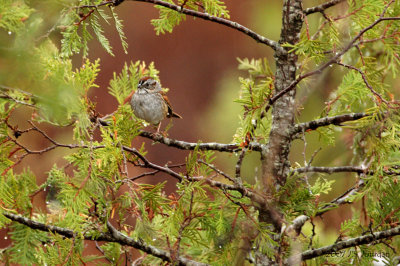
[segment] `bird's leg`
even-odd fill
[[[157,128],[156,134],[160,134],[159,133],[161,126],[161,121],[160,121]]]

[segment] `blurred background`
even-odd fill
[[[117,102],[108,92],[108,86],[114,72],[119,73],[124,64],[141,60],[147,63],[155,62],[155,67],[159,70],[162,86],[170,89],[168,96],[175,112],[182,115],[183,119],[174,120],[172,128],[167,132],[170,138],[193,142],[199,141],[229,143],[236,129],[241,110],[240,105],[232,102],[239,97],[240,84],[238,80],[239,76],[247,77],[247,73],[237,69],[238,63],[237,58],[268,58],[274,70],[272,49],[243,34],[215,23],[189,17],[173,30],[173,34],[156,35],[150,20],[158,17],[158,12],[151,4],[127,1],[116,8],[118,15],[124,22],[124,28],[129,46],[127,55],[123,52],[119,38],[113,26],[105,25],[105,34],[110,39],[115,56],[109,56],[96,40],[90,43],[89,59],[94,60],[100,57],[101,71],[96,81],[100,88],[92,89],[90,96],[97,105],[97,111],[104,115],[111,113],[117,108]],[[227,0],[226,4],[230,13],[231,19],[271,39],[278,40],[280,35],[282,1],[274,0],[253,0],[249,1]],[[319,116],[330,93],[340,82],[342,71],[334,74],[335,68],[331,68],[312,81],[304,84],[298,91],[298,121],[309,121]],[[313,165],[318,166],[350,165],[352,137],[350,132],[343,132],[334,145],[324,147],[313,160]],[[51,152],[38,156],[29,155],[16,169],[17,172],[28,166],[38,177],[39,182],[43,182],[46,174],[56,162],[59,167],[66,163],[60,157],[72,151],[57,149]],[[132,145],[139,147],[144,140],[148,153],[148,159],[161,165],[184,163],[188,152],[158,144],[153,144],[148,140],[138,137]],[[344,206],[338,211],[329,212],[316,222],[319,230],[323,230],[334,239],[341,222],[350,217],[350,209]],[[6,75],[11,68],[10,60],[7,56],[7,46],[13,42],[13,35],[0,31],[0,75]],[[355,175],[335,174],[326,178],[336,180],[334,191],[324,199],[330,200],[338,196],[355,183]],[[250,183],[254,183],[259,171],[259,156],[255,153],[245,158],[242,176]],[[237,159],[235,155],[217,153],[216,166],[229,174],[234,174],[234,167]],[[44,21],[48,30],[59,18],[47,1],[33,1],[36,5],[36,9],[48,15],[48,21]],[[72,132],[57,130],[48,125],[39,125],[53,138],[63,143],[72,143]],[[37,133],[22,136],[20,141],[36,150],[50,144]],[[22,108],[13,114],[11,122],[21,129],[29,127],[26,121],[31,117],[31,110]],[[140,182],[155,184],[167,179],[166,193],[171,193],[175,188],[175,180],[163,174],[140,179]],[[308,161],[311,155],[320,147],[318,133],[312,133],[307,138],[306,156]],[[300,141],[295,141],[291,155],[292,165],[297,162],[303,165],[304,144]],[[321,14],[313,14],[308,19],[311,30],[316,30],[321,19]],[[45,192],[35,197],[35,202],[39,208],[45,208]],[[6,233],[4,230],[0,236],[0,248],[7,246],[9,242],[3,240]],[[304,7],[309,7],[325,1],[304,1]],[[49,36],[59,46],[60,36],[57,32]],[[82,59],[77,56],[72,59],[76,68],[81,65]],[[344,13],[345,5],[329,12]],[[131,168],[129,174],[135,176],[138,170]],[[169,121],[164,121],[163,126],[167,125]],[[19,83],[19,87],[23,88],[23,83]],[[3,84],[11,87],[15,84]]]

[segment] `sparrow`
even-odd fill
[[[132,109],[135,116],[157,127],[157,133],[159,133],[160,128],[162,120],[168,117],[182,118],[179,114],[175,113],[172,109],[169,101],[167,97],[162,90],[160,83],[156,80],[150,77],[145,77],[140,79],[136,91],[132,92],[133,96],[131,97],[130,104]]]

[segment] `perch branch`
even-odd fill
[[[197,147],[201,150],[211,150],[223,152],[235,152],[240,151],[240,144],[234,143],[229,144],[212,142],[206,143],[196,143],[183,141],[170,138],[163,136],[160,134],[154,134],[148,131],[140,130],[139,135],[144,138],[150,139],[168,146],[173,147],[184,150],[193,150]],[[249,150],[256,151],[261,151],[265,145],[255,142],[251,142],[248,146]],[[103,126],[109,126],[109,122],[102,118],[97,118],[97,121]],[[104,116],[108,117],[109,115]]]
[[[212,150],[224,152],[235,152],[239,151],[240,144],[235,143],[233,144],[228,144],[212,142],[208,143],[194,143],[177,140],[162,136],[161,134],[153,134],[149,132],[141,130],[139,136],[150,139],[175,148],[186,150],[194,150],[197,146],[201,150]],[[257,151],[261,151],[263,147],[263,144],[253,142],[248,145],[250,150]]]

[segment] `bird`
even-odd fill
[[[140,79],[138,83],[137,90],[132,92],[133,95],[131,96],[130,103],[132,109],[135,116],[157,127],[157,132],[158,134],[161,126],[161,121],[167,117],[182,118],[182,116],[174,112],[168,99],[164,92],[162,90],[160,83],[155,79],[151,77],[145,77]]]

